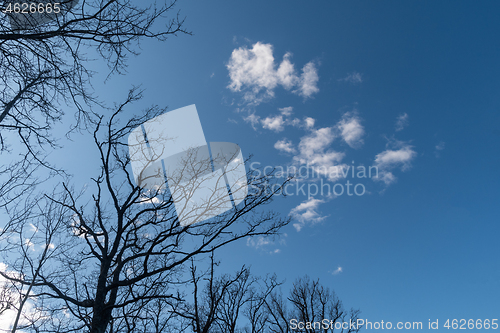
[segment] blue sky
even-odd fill
[[[253,161],[272,166],[301,165],[304,161],[327,167],[338,165],[378,166],[385,179],[355,179],[367,188],[364,196],[292,196],[277,200],[266,208],[294,216],[294,225],[287,227],[281,240],[257,240],[233,245],[219,254],[224,270],[231,271],[244,264],[251,264],[255,274],[273,272],[290,283],[299,276],[308,274],[336,290],[346,306],[361,309],[363,318],[373,321],[422,321],[461,318],[485,319],[498,317],[500,286],[499,204],[499,166],[500,48],[500,7],[494,2],[409,2],[387,1],[372,2],[296,1],[187,1],[178,3],[182,14],[187,16],[186,25],[195,35],[169,39],[163,46],[145,42],[141,56],[131,59],[128,76],[107,82],[106,86],[113,95],[133,83],[142,83],[148,103],[167,105],[172,109],[196,103],[207,140],[237,142],[246,155],[253,154]]]
[[[141,45],[141,55],[130,59],[127,74],[94,85],[103,98],[118,101],[130,86],[141,84],[145,91],[144,104],[168,105],[170,110],[196,103],[207,141],[227,141],[239,144],[244,154],[262,166],[308,165],[325,170],[339,166],[378,166],[379,178],[348,180],[364,185],[365,195],[295,195],[277,199],[266,208],[294,217],[281,239],[257,239],[232,245],[219,253],[223,269],[232,272],[244,264],[250,264],[255,274],[275,273],[289,285],[298,277],[307,274],[334,289],[347,307],[360,308],[363,318],[373,321],[419,321],[457,319],[493,319],[499,317],[500,273],[499,215],[500,89],[500,5],[492,1],[474,2],[394,1],[186,1],[177,3],[193,36],[180,35],[162,44],[147,41]],[[92,143],[74,135],[73,142],[66,145],[66,157],[90,151]],[[302,181],[307,185],[321,181],[344,184],[347,179],[322,176]],[[86,183],[88,168],[82,168],[79,179]],[[104,72],[97,62],[94,69]]]

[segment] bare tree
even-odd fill
[[[190,282],[193,288],[192,292],[193,296],[192,303],[187,302],[179,309],[178,314],[190,322],[194,333],[222,333],[249,332],[256,333],[265,331],[266,316],[264,304],[266,299],[276,287],[281,284],[274,275],[263,278],[252,276],[249,268],[244,266],[232,275],[228,274],[216,276],[215,269],[220,263],[215,262],[213,253],[210,257],[210,265],[207,273],[198,274],[198,269],[192,261],[190,272]],[[242,321],[248,321],[247,327],[243,327]],[[200,281],[205,281],[204,285]]]
[[[277,333],[297,332],[306,333],[324,333],[337,331],[346,332],[358,332],[358,328],[352,328],[350,320],[355,323],[358,317],[359,310],[354,310],[346,311],[334,292],[320,284],[318,280],[312,280],[307,276],[296,279],[290,292],[290,296],[285,301],[281,294],[277,293],[272,294],[267,303],[267,307],[270,314],[270,332]],[[327,319],[328,324],[323,325],[323,319]]]
[[[176,1],[157,5],[156,1],[145,2],[128,0],[63,0],[57,1],[39,0],[33,8],[33,2],[6,0],[0,2],[0,92],[0,208],[5,208],[16,199],[21,199],[22,194],[56,172],[63,172],[45,158],[50,149],[60,146],[60,142],[52,131],[56,122],[66,121],[66,131],[85,128],[95,120],[95,109],[105,104],[92,92],[91,84],[95,59],[102,58],[109,65],[109,73],[125,73],[127,57],[138,54],[140,41],[146,39],[166,40],[170,36],[180,33],[190,33],[184,30],[184,21],[174,10]],[[75,117],[73,121],[64,117],[65,110],[73,110]],[[60,13],[56,14],[56,2]],[[44,167],[43,174],[37,171]],[[31,5],[24,9],[23,4]]]
[[[356,332],[360,330],[351,323],[357,323],[359,311],[355,310],[346,311],[334,292],[320,284],[318,279],[313,281],[307,276],[297,279],[290,291],[288,297],[284,297],[281,291],[276,289],[283,284],[278,281],[275,275],[262,279],[251,275],[250,270],[244,266],[233,275],[225,274],[217,277],[214,272],[217,265],[214,261],[212,255],[210,268],[207,273],[198,275],[196,266],[192,265],[191,270],[191,282],[193,286],[193,300],[191,304],[186,304],[180,308],[179,315],[190,322],[194,333],[275,333],[298,332],[306,333],[351,332]],[[204,288],[200,282],[205,279]]]
[[[129,0],[92,0],[88,1],[60,0],[60,13],[47,16],[49,5],[53,6],[53,1],[44,0],[37,3],[47,5],[40,11],[39,7],[34,13],[29,9],[25,12],[14,12],[13,1],[4,1],[0,7],[3,12],[8,11],[0,23],[0,137],[2,144],[6,132],[16,132],[31,154],[36,157],[33,144],[54,144],[50,131],[54,122],[59,121],[68,105],[76,108],[76,127],[82,124],[90,118],[86,106],[98,101],[90,92],[88,83],[93,73],[90,63],[86,57],[94,53],[99,55],[108,63],[111,72],[122,72],[125,68],[127,56],[131,54],[137,54],[137,44],[144,38],[164,40],[170,35],[180,32],[187,32],[183,28],[183,20],[174,14],[174,19],[167,19],[175,4],[175,0],[169,4],[158,6],[154,2],[148,6]]]
[[[184,299],[178,287],[184,280],[184,274],[191,260],[211,253],[224,246],[240,239],[256,236],[276,235],[289,221],[271,212],[261,212],[260,208],[271,200],[280,187],[273,193],[265,192],[269,176],[252,177],[253,170],[247,177],[252,180],[252,187],[260,190],[246,197],[241,204],[216,217],[186,225],[179,224],[171,192],[161,189],[146,191],[136,184],[130,170],[130,159],[126,140],[131,131],[165,110],[152,106],[146,112],[123,123],[119,120],[125,109],[141,96],[132,90],[126,101],[118,106],[107,120],[102,115],[96,124],[93,136],[96,150],[100,157],[100,173],[93,178],[94,188],[77,192],[65,181],[57,193],[43,195],[52,209],[42,206],[37,213],[13,223],[3,236],[10,238],[16,234],[21,241],[26,238],[26,229],[33,219],[45,218],[53,210],[57,215],[49,221],[58,221],[49,234],[58,234],[57,241],[48,241],[47,236],[30,238],[31,245],[36,251],[24,251],[14,248],[6,249],[4,261],[10,263],[9,268],[24,274],[20,278],[0,271],[1,276],[15,284],[30,288],[29,296],[33,311],[44,315],[43,320],[32,321],[26,329],[48,332],[161,332],[163,327],[177,326],[179,332],[184,329],[181,319],[174,321],[176,310]],[[184,172],[196,170],[198,166],[188,158]],[[47,235],[47,226],[43,225],[34,234]],[[39,248],[47,248],[48,256],[39,254]],[[16,250],[18,260],[13,262]],[[38,260],[24,258],[37,256]]]

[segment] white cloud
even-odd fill
[[[257,250],[260,250],[269,254],[277,254],[281,252],[282,251],[278,248],[272,249],[274,250],[269,250],[269,246],[270,247],[276,244],[268,238],[263,237],[265,236],[260,236],[258,237],[251,237],[247,238],[247,246],[253,248]],[[280,244],[285,244],[281,242],[280,242]],[[286,233],[285,236],[286,238]]]
[[[386,185],[388,185],[396,181],[396,178],[392,172],[392,170],[398,168],[404,171],[408,170],[411,166],[411,161],[416,157],[416,153],[413,149],[413,147],[405,143],[397,142],[399,149],[388,149],[376,155],[375,160],[375,165],[378,170],[378,180],[382,180]]]
[[[280,132],[284,130],[286,126],[301,126],[301,121],[297,118],[291,119],[290,117],[293,113],[293,107],[285,107],[283,108],[279,108],[280,114],[270,115],[262,119],[254,113],[251,113],[249,116],[242,118],[247,122],[251,123],[252,127],[256,130],[256,125],[260,123],[264,129],[273,130],[271,131]]]
[[[296,88],[293,92],[305,98],[309,98],[315,93],[319,92],[317,85],[319,79],[316,68],[314,63],[310,62],[303,67],[301,77],[297,75],[293,63],[290,61],[291,53],[286,53],[279,65],[276,64],[273,54],[273,45],[256,42],[251,49],[245,47],[241,47],[233,50],[227,66],[230,78],[230,83],[228,87],[232,92],[244,92],[244,101],[251,105],[257,105],[266,100],[274,97],[274,89],[280,86],[287,90]]]
[[[255,131],[256,129],[256,125],[260,123],[260,117],[254,113],[252,113],[247,116],[248,117],[243,117],[244,121],[251,124],[252,127]]]
[[[317,85],[319,78],[315,64],[313,62],[309,62],[303,67],[302,72],[299,83],[299,88],[296,90],[294,92],[305,98],[310,98],[314,94],[319,92]]]
[[[293,147],[293,143],[285,138],[283,139],[278,141],[274,144],[274,148],[278,150],[283,151],[289,153],[295,153],[296,151],[297,150]]]
[[[283,58],[283,60],[279,66],[276,74],[277,74],[279,82],[283,85],[285,89],[289,90],[296,85],[298,79],[295,73],[294,65],[290,61],[291,53],[286,53]]]
[[[24,242],[24,246],[26,246],[26,248],[32,248],[32,251],[35,251],[35,247],[33,242],[30,239],[26,238]]]
[[[339,130],[341,136],[346,143],[352,148],[356,148],[360,147],[363,143],[362,137],[364,134],[364,127],[360,124],[360,120],[357,116],[350,112],[344,114],[343,119],[336,125]]]
[[[277,132],[283,131],[284,129],[285,121],[281,115],[276,115],[278,116],[270,116],[263,119],[261,120],[263,128],[271,130]]]
[[[404,114],[400,114],[397,118],[395,131],[400,131],[404,129],[409,123],[409,117],[407,113],[402,113]]]
[[[338,265],[337,269],[334,270],[330,273],[333,275],[337,275],[343,272],[343,268],[339,266]]]
[[[289,106],[289,107],[280,108],[278,109],[284,117],[285,116],[291,116],[293,113],[293,107]]]
[[[306,129],[310,129],[313,128],[315,123],[315,119],[310,117],[306,117],[305,120],[304,119]]]
[[[20,304],[19,295],[19,289],[13,287],[9,281],[2,276],[0,276],[0,291],[3,301],[11,303],[9,308],[5,309],[0,315],[0,331],[6,330],[10,332],[11,329],[17,315],[17,310]],[[40,316],[40,313],[35,313],[33,302],[29,299],[24,305],[19,324],[20,326],[24,326],[29,322],[25,319],[35,315]],[[6,264],[0,262],[0,271],[6,275],[19,279],[23,279],[22,275],[16,271],[10,270]],[[18,332],[24,332],[26,331],[18,330]],[[27,292],[26,291],[23,287],[23,292]]]
[[[324,151],[333,141],[336,137],[332,127],[323,127],[325,128],[320,128],[313,131],[309,134],[301,138],[299,145],[300,150],[303,156],[312,156],[314,153]]]
[[[308,200],[304,201],[296,207],[291,210],[290,213],[291,216],[299,222],[292,224],[298,232],[304,227],[306,223],[310,223],[314,224],[320,222],[328,216],[323,216],[318,212],[318,208],[321,203],[324,203],[324,200],[315,199],[311,197]]]
[[[330,146],[336,137],[335,131],[333,127],[326,127],[313,130],[308,134],[302,137],[298,145],[299,153],[294,157],[294,161],[299,164],[307,165],[320,175],[327,176],[333,181],[337,179],[339,174],[337,169],[340,165],[339,164],[344,157],[344,153],[338,152],[330,149]]]
[[[357,72],[353,72],[349,74],[344,78],[337,80],[339,81],[343,81],[348,82],[352,84],[358,84],[363,82],[362,74],[361,74]]]
[[[247,246],[252,247],[256,249],[259,249],[267,245],[272,244],[272,243],[269,239],[262,237],[264,236],[260,236],[256,238],[250,238],[252,237],[247,238]]]

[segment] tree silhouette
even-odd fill
[[[125,102],[119,105],[109,118],[100,117],[93,134],[95,146],[100,158],[100,173],[93,178],[93,189],[77,191],[65,182],[54,192],[33,200],[37,204],[10,212],[13,220],[4,232],[4,239],[11,246],[4,249],[4,260],[12,271],[19,272],[22,276],[0,272],[3,277],[21,290],[21,299],[30,299],[32,311],[43,316],[22,322],[25,329],[54,332],[88,331],[92,333],[115,332],[159,332],[159,328],[180,323],[171,316],[183,301],[182,294],[176,287],[183,282],[183,275],[192,259],[204,256],[239,239],[256,236],[276,235],[290,220],[280,218],[273,212],[262,212],[259,208],[272,200],[274,194],[265,191],[271,176],[254,176],[254,171],[249,171],[248,178],[252,180],[252,187],[260,190],[246,197],[240,205],[214,218],[183,226],[178,222],[171,193],[160,189],[147,191],[136,185],[129,169],[130,160],[126,139],[134,128],[164,112],[160,107],[150,107],[142,114],[122,123],[119,119],[126,108],[141,97],[136,91],[131,91]],[[20,241],[24,242],[22,247],[16,246]],[[57,234],[57,241],[50,236]]]

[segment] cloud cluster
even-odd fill
[[[264,118],[262,118],[254,113],[251,113],[247,116],[243,118],[245,122],[250,123],[255,130],[257,130],[259,124],[263,129],[267,129],[276,132],[280,132],[284,130],[286,126],[305,127],[307,126],[307,120],[302,121],[297,118],[292,118],[293,111],[293,107],[285,107],[283,108],[279,108],[280,113],[276,114],[270,115]]]
[[[310,98],[314,94],[319,92],[318,83],[319,78],[317,71],[316,64],[312,61],[307,63],[302,69],[300,76],[296,72],[294,64],[290,61],[291,57],[291,53],[286,53],[283,57],[281,63],[277,64],[273,55],[273,45],[257,42],[251,48],[241,47],[233,50],[227,66],[229,72],[230,80],[229,89],[234,92],[243,92],[243,97],[245,102],[251,105],[257,105],[266,100],[274,97],[274,90],[280,86],[287,90],[292,92],[305,98]]]
[[[340,173],[336,169],[344,167],[340,163],[346,154],[339,152],[332,148],[332,144],[336,138],[340,138],[352,148],[359,148],[363,143],[363,137],[365,132],[360,119],[355,112],[346,112],[336,125],[330,127],[314,128],[315,119],[310,117],[305,118],[299,125],[307,131],[306,135],[302,136],[296,148],[291,140],[285,138],[276,142],[274,147],[283,152],[294,154],[293,158],[293,162],[298,165],[307,165],[315,170],[317,174],[329,177],[331,181],[338,180],[331,178],[334,174],[337,178]]]

